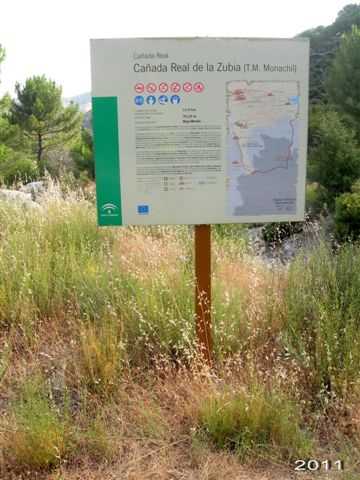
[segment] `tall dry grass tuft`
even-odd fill
[[[108,398],[118,388],[120,381],[122,369],[125,362],[125,347],[123,343],[121,325],[117,318],[109,316],[103,319],[97,324],[90,323],[81,325],[80,330],[80,337],[78,349],[78,354],[74,356],[74,361],[72,368],[79,383],[91,391],[101,394]]]

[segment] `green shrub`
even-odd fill
[[[8,186],[12,185],[17,182],[26,183],[38,179],[38,172],[36,162],[32,159],[26,156],[24,153],[16,152],[10,148],[0,145],[0,184],[2,183]]]
[[[309,131],[309,146],[308,177],[310,181],[319,183],[327,194],[326,202],[331,210],[334,208],[335,201],[335,197],[344,192],[350,191],[351,186],[360,175],[360,151],[356,139],[354,131],[347,126],[340,115],[335,111],[327,110],[323,108],[314,108],[311,112],[310,116]]]
[[[320,214],[326,207],[326,202],[328,195],[326,189],[316,182],[314,182],[306,185],[306,210],[310,216],[315,216]]]
[[[74,146],[71,151],[71,155],[74,161],[75,167],[75,175],[78,177],[81,173],[86,174],[88,178],[93,179],[95,178],[95,166],[93,152],[93,141],[91,133],[87,129],[83,128],[82,129],[80,138]]]
[[[336,235],[340,240],[353,239],[357,239],[360,234],[360,192],[347,192],[343,194],[336,199],[335,214],[335,223]]]
[[[233,451],[243,459],[250,456],[264,455],[269,456],[279,456],[283,459],[289,460],[293,458],[303,458],[310,453],[311,442],[308,436],[300,428],[300,415],[292,402],[276,391],[268,391],[256,384],[251,390],[220,394],[209,398],[201,405],[199,417],[200,432],[213,443],[216,447]]]

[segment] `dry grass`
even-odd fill
[[[279,464],[274,457],[269,464],[269,458],[263,460],[258,456],[258,460],[248,459],[245,464],[232,454],[215,450],[210,444],[198,437],[199,413],[204,402],[213,395],[218,395],[225,390],[239,391],[252,382],[253,372],[232,366],[217,373],[206,370],[184,368],[180,370],[169,362],[161,361],[155,370],[126,369],[122,372],[121,381],[110,399],[87,390],[73,390],[70,398],[72,450],[60,460],[55,472],[46,468],[37,471],[34,465],[25,469],[20,466],[16,457],[5,454],[10,445],[14,456],[14,437],[0,434],[4,455],[1,464],[1,478],[61,479],[71,480],[77,478],[108,479],[209,479],[220,480],[224,474],[231,479],[264,479],[277,478],[290,479],[291,469],[287,462]],[[12,432],[15,424],[11,416],[5,416],[1,422],[0,432]],[[62,399],[60,386],[58,382],[58,397],[54,399],[56,405],[61,405]],[[51,365],[39,357],[39,362],[33,361],[33,366],[39,366],[43,362],[43,367]],[[30,374],[24,369],[18,371],[18,375]],[[66,371],[64,387],[66,388]],[[28,477],[26,471],[32,472]]]
[[[95,227],[95,209],[83,198],[58,196],[45,201],[40,212],[21,212],[0,206],[0,220],[4,226],[0,243],[0,479],[86,479],[182,480],[261,479],[290,479],[293,472],[288,462],[278,463],[275,455],[266,461],[260,456],[242,462],[232,453],[219,450],[198,435],[201,406],[210,396],[218,397],[225,391],[235,393],[260,383],[268,393],[276,389],[298,404],[300,422],[313,432],[315,455],[328,455],[334,438],[348,438],[351,444],[346,455],[355,457],[359,437],[358,398],[354,376],[348,381],[346,409],[341,398],[329,399],[314,411],[312,381],[316,367],[285,347],[282,334],[288,327],[288,312],[292,313],[293,326],[301,328],[301,297],[295,293],[297,280],[310,300],[312,287],[299,281],[307,278],[303,265],[290,273],[283,269],[270,269],[244,249],[244,242],[235,236],[230,241],[214,235],[213,250],[213,320],[216,360],[213,371],[202,368],[195,350],[193,306],[194,284],[192,254],[192,231],[186,227],[108,229],[100,230]],[[25,435],[36,432],[36,424],[26,423],[19,407],[23,386],[34,376],[41,378],[43,395],[37,406],[40,418],[49,419],[38,438],[52,438],[51,431],[61,439],[55,458],[32,461],[40,448]],[[28,459],[21,461],[19,446],[24,445]],[[328,269],[330,280],[338,273]],[[357,357],[351,357],[354,372]],[[355,301],[350,312],[357,311]],[[330,430],[328,421],[331,416],[333,422]]]
[[[135,276],[138,280],[145,281],[151,281],[154,276],[154,272],[162,272],[171,283],[178,283],[181,272],[181,265],[185,262],[189,261],[186,245],[181,239],[179,232],[185,235],[190,234],[179,227],[177,228],[160,227],[154,236],[152,235],[143,228],[128,228],[119,233],[113,246],[114,261],[119,263],[123,271],[130,275]]]
[[[87,394],[79,412],[73,413],[74,422],[77,426],[76,447],[67,458],[61,459],[55,473],[46,469],[38,472],[32,464],[30,478],[52,479],[59,478],[70,480],[77,478],[100,479],[189,479],[221,479],[225,471],[227,477],[235,479],[269,478],[261,461],[254,471],[254,465],[249,464],[243,465],[230,453],[216,451],[196,437],[200,405],[212,393],[224,389],[223,381],[211,372],[198,370],[192,372],[187,369],[180,371],[172,366],[162,366],[161,370],[155,370],[143,376],[142,372],[134,378],[134,372],[129,372],[123,376],[122,383],[111,402],[105,402],[93,394]],[[26,478],[26,469],[19,468],[10,457],[5,457],[2,464],[2,479]],[[287,472],[286,465],[271,466],[271,472]],[[3,422],[1,427],[11,430],[13,424]],[[96,412],[101,412],[101,417],[96,421]],[[238,388],[237,381],[234,377],[234,388]],[[89,426],[93,417],[95,422]]]

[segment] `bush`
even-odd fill
[[[310,451],[311,443],[309,437],[300,429],[300,415],[291,401],[276,391],[270,392],[255,384],[251,390],[246,392],[226,393],[208,398],[200,407],[199,422],[202,434],[213,442],[216,447],[233,451],[243,459],[250,456],[262,454],[270,456],[279,456],[283,459],[289,460],[293,458],[304,458]]]
[[[93,152],[93,141],[90,131],[82,127],[81,137],[71,150],[71,155],[73,159],[75,166],[75,170],[74,172],[77,177],[82,173],[86,174],[88,178],[93,179],[95,178],[95,166]]]
[[[8,186],[12,185],[17,182],[26,183],[38,179],[38,172],[36,162],[30,158],[26,157],[24,153],[16,152],[10,148],[0,145],[0,184],[2,183]]]
[[[354,191],[353,192],[345,193],[340,196],[336,199],[335,216],[335,224],[336,234],[339,240],[356,239],[360,236],[360,192]]]
[[[337,112],[333,111],[317,108],[312,110],[310,117],[309,134],[309,150],[308,177],[310,181],[317,182],[323,187],[327,193],[326,201],[332,210],[335,205],[335,197],[340,194],[351,190],[351,186],[360,175],[360,151],[356,140],[354,131],[345,125],[341,117]]]
[[[328,193],[325,188],[318,183],[314,182],[306,185],[306,210],[309,216],[316,216],[322,213],[326,208],[326,201],[328,197]]]

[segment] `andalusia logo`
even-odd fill
[[[110,217],[119,216],[119,207],[112,203],[107,203],[101,206],[101,216],[106,217]]]

